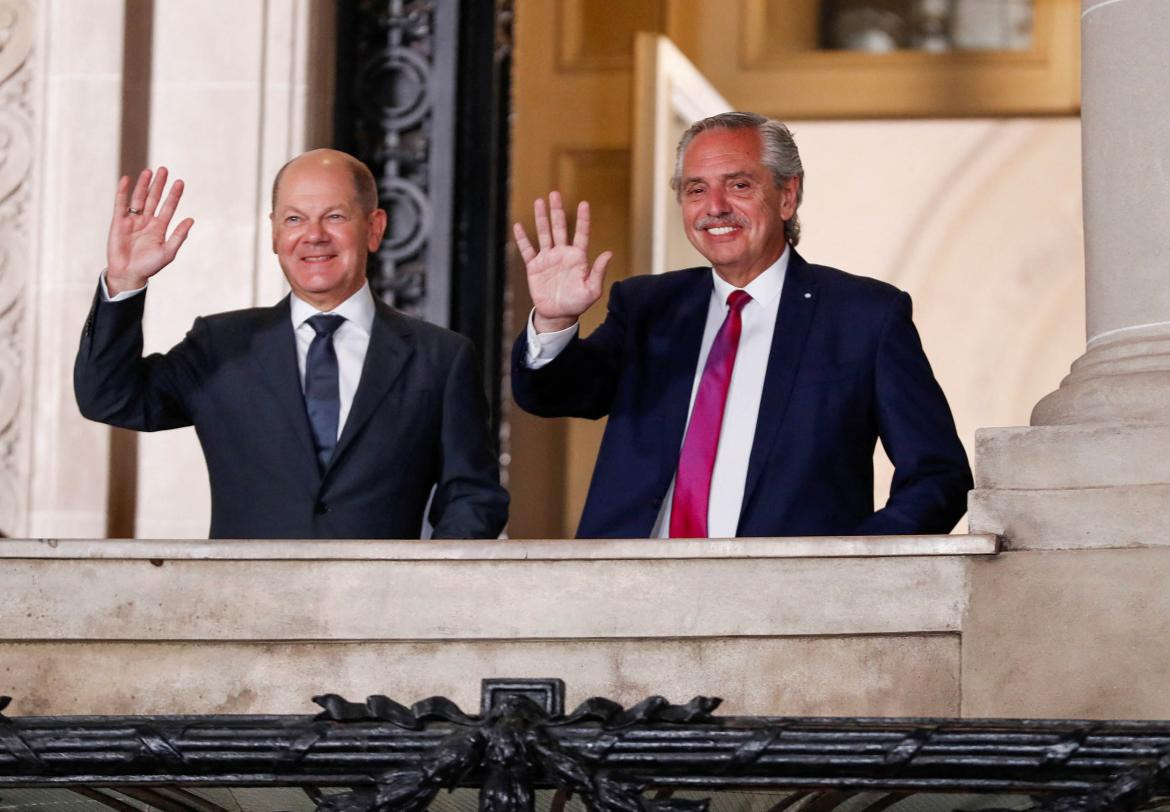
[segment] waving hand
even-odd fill
[[[131,192],[129,178],[123,175],[117,186],[107,248],[107,288],[110,295],[142,287],[148,279],[172,262],[194,223],[192,218],[183,219],[167,237],[167,231],[183,192],[183,180],[175,180],[164,201],[162,195],[167,179],[167,169],[161,166],[155,174],[146,168],[141,172]]]
[[[534,324],[538,332],[550,332],[571,326],[579,316],[600,298],[606,266],[612,257],[612,251],[603,252],[590,264],[587,256],[590,222],[589,203],[580,201],[573,239],[569,243],[565,213],[559,192],[553,191],[549,196],[547,213],[544,199],[537,199],[534,204],[535,219],[539,250],[535,250],[521,225],[517,222],[513,227],[516,244],[526,265],[528,283],[535,310]]]

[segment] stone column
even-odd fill
[[[1170,34],[1170,4],[1162,0],[1082,0],[1082,115],[1087,347],[1057,390],[1040,400],[1032,414],[1032,428],[980,430],[976,440],[976,490],[971,495],[970,520],[972,532],[1000,532],[1012,547],[1101,547],[1170,544],[1170,84],[1170,52],[1163,46]]]
[[[9,534],[56,537],[101,537],[107,529],[110,429],[81,418],[72,395],[72,368],[80,334],[104,262],[111,192],[119,173],[122,142],[126,0],[52,0],[48,2],[0,1],[0,19],[35,25],[37,35],[30,55],[24,61],[26,101],[18,104],[4,97],[4,121],[23,113],[36,123],[26,132],[33,162],[20,188],[28,196],[16,221],[26,233],[22,243],[7,232],[0,240],[6,254],[4,296],[19,292],[21,361],[25,367],[17,421],[22,485],[16,511],[5,511],[2,530]],[[16,127],[4,134],[4,172],[24,150]],[[10,38],[2,53],[6,58],[13,42]]]
[[[1170,120],[1170,51],[1164,46],[1170,31],[1170,5],[1162,0],[1083,0],[1082,31],[1082,113],[1083,177],[1086,272],[1087,349],[1058,390],[1038,402],[1032,417],[1033,425],[1115,422],[1170,422]]]

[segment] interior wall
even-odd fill
[[[976,427],[1027,424],[1031,406],[1063,376],[1084,345],[1079,120],[1072,117],[951,120],[791,121],[808,175],[800,250],[807,260],[890,281],[913,295],[916,321],[935,371],[949,398],[961,436],[970,453]],[[572,207],[583,196],[591,201],[594,220],[591,254],[614,249],[606,283],[643,271],[628,266],[631,49],[633,30],[657,30],[695,41],[676,5],[652,2],[624,4],[619,14],[608,4],[586,0],[553,4],[521,0],[517,4],[514,154],[512,173],[512,216],[531,228],[533,197],[558,187]],[[536,419],[511,408],[511,537],[569,536],[575,531],[604,426],[602,421]],[[522,327],[530,306],[522,264],[512,249],[509,278],[514,309],[513,337]],[[887,492],[891,468],[878,449],[875,495],[880,504]],[[581,321],[586,334],[604,315],[604,297]],[[736,104],[738,87],[716,87]],[[778,83],[772,106],[782,108],[783,85]]]

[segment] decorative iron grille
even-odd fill
[[[324,710],[315,716],[0,717],[0,799],[14,787],[63,787],[111,808],[129,808],[117,796],[134,798],[155,808],[211,812],[223,808],[193,791],[200,787],[295,787],[321,811],[425,810],[443,789],[475,788],[483,812],[532,811],[538,791],[554,790],[552,810],[575,796],[587,809],[608,812],[698,812],[732,793],[772,793],[769,809],[889,809],[918,797],[989,796],[1012,800],[1013,808],[1076,812],[1157,807],[1170,793],[1170,722],[722,717],[712,714],[721,700],[699,696],[682,706],[655,695],[627,709],[603,697],[589,699],[566,714],[563,682],[555,680],[484,680],[481,713],[471,716],[445,697],[428,698],[408,707],[381,695],[357,704],[331,694],[313,698]]]

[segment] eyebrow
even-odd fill
[[[749,171],[745,170],[741,170],[731,173],[726,173],[718,177],[724,181],[741,178],[753,179],[755,175]],[[703,177],[693,176],[684,179],[683,186],[688,186],[697,183],[707,182]]]
[[[288,204],[277,210],[278,214],[295,214],[307,216],[305,211],[292,204]],[[324,210],[325,215],[339,211],[344,211],[346,207],[345,204],[336,204]]]

